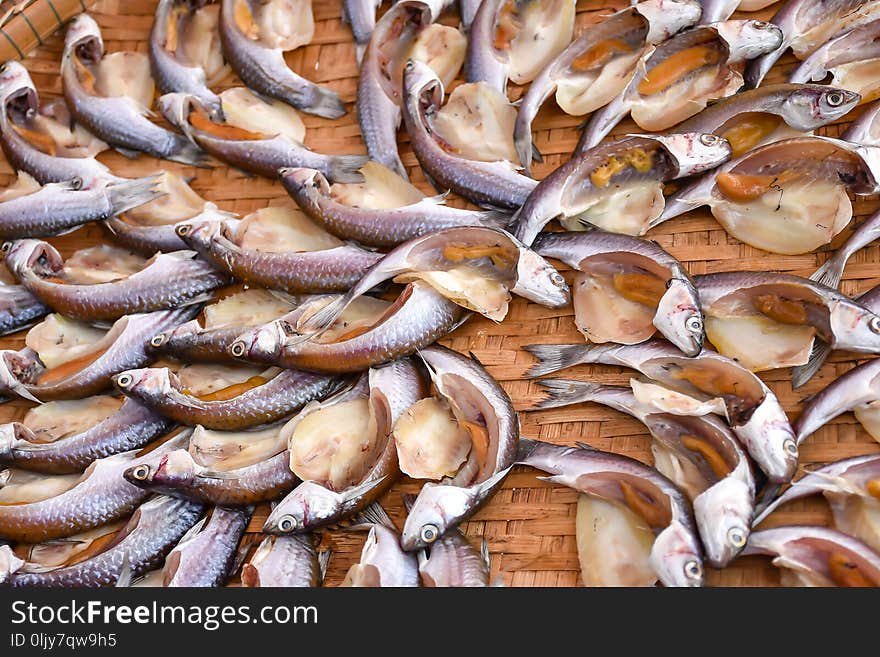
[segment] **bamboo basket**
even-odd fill
[[[542,397],[538,386],[522,377],[533,359],[521,349],[525,344],[580,342],[570,309],[551,310],[515,298],[507,319],[500,325],[478,316],[441,342],[459,351],[474,353],[512,396],[521,418],[523,436],[569,445],[579,440],[651,463],[649,438],[640,422],[594,404],[537,412],[525,410]],[[491,501],[463,528],[475,544],[485,538],[490,549],[492,578],[509,586],[581,586],[575,536],[576,492],[536,480],[534,471],[517,467]],[[63,34],[49,35],[60,23],[88,6],[101,27],[108,52],[119,50],[145,51],[156,0],[36,0],[22,3],[1,3],[3,58],[23,58],[44,100],[54,98],[62,91],[58,71]],[[335,122],[304,114],[307,146],[328,153],[364,153],[354,109],[357,75],[353,41],[348,27],[341,20],[341,0],[313,2],[316,27],[313,43],[288,54],[288,63],[298,72],[337,91],[348,104],[349,113]],[[808,276],[864,217],[878,209],[877,197],[855,201],[856,220],[828,248],[802,256],[772,255],[743,244],[728,235],[705,209],[663,224],[649,235],[687,265],[692,274],[731,270],[777,270]],[[165,167],[185,172],[197,192],[223,209],[244,214],[265,206],[292,204],[280,184],[224,167],[204,171],[142,156],[131,161],[109,150],[99,157],[119,176],[140,176]],[[815,433],[800,449],[803,466],[880,452],[880,448],[847,413]],[[548,102],[535,123],[535,142],[545,157],[534,173],[540,179],[565,161],[577,143],[580,119],[567,116]],[[802,407],[801,400],[819,390],[858,362],[852,354],[837,352],[805,388],[792,392],[789,370],[772,371],[763,377],[794,420]],[[778,586],[779,574],[765,557],[740,558],[724,571],[708,570],[708,586]],[[326,583],[338,585],[351,564],[357,561],[365,536],[362,532],[334,530],[323,534],[323,544],[333,549]],[[880,282],[880,246],[872,245],[852,257],[841,289],[855,295]],[[823,500],[813,498],[788,505],[764,524],[828,524],[831,516]],[[79,248],[110,240],[100,226],[86,226],[69,235],[49,239],[65,256]],[[578,31],[629,3],[625,0],[578,0]],[[627,384],[631,373],[604,366],[582,366],[565,374],[602,383]],[[417,483],[403,479],[381,501],[394,520],[402,527],[402,494],[418,492]],[[430,189],[402,133],[401,156],[413,182],[428,193]],[[22,418],[30,404],[13,401],[0,406],[0,422]],[[766,83],[783,82],[794,61],[789,53],[772,71]],[[268,508],[259,508],[248,530],[256,541]],[[23,344],[23,333],[1,340],[0,347],[19,349]],[[6,162],[0,162],[0,183],[8,184],[15,174]],[[820,133],[837,137],[850,121],[824,128]],[[615,136],[638,130],[629,119],[616,128]],[[772,7],[748,17],[768,19],[776,9]],[[231,75],[217,89],[241,84]],[[511,100],[521,97],[524,89],[511,85]],[[452,13],[441,20],[454,26],[459,19]],[[465,206],[463,200],[450,198],[452,205]]]

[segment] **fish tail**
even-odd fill
[[[363,182],[364,178],[360,170],[369,160],[369,156],[359,155],[338,155],[338,156],[328,156],[327,172],[323,172],[331,182],[348,183],[358,183]]]
[[[516,459],[516,463],[525,464],[529,462],[534,453],[546,444],[543,441],[521,437],[519,441]]]
[[[837,289],[843,276],[846,260],[835,256],[829,259],[810,276],[809,279],[832,288]]]
[[[355,518],[355,524],[377,525],[381,525],[387,528],[396,530],[395,526],[382,505],[377,501],[372,503],[360,512]]]
[[[319,552],[317,557],[319,570],[320,580],[321,584],[324,581],[332,553],[332,549],[329,547]]]
[[[534,378],[559,371],[581,363],[590,362],[589,355],[594,346],[584,344],[564,345],[551,345],[536,344],[524,346],[525,350],[537,358],[539,362],[532,366],[525,375],[529,378]]]
[[[778,497],[781,490],[781,485],[767,482],[758,492],[755,499],[755,507],[754,518],[763,520],[766,515],[765,511],[769,510],[774,501]]]
[[[171,154],[167,155],[167,159],[184,164],[195,166],[201,168],[214,168],[208,162],[209,156],[203,150],[193,143],[182,137],[181,137],[175,149]]]
[[[318,85],[312,85],[308,95],[309,97],[308,101],[303,100],[298,103],[301,110],[324,118],[333,119],[338,118],[346,114],[346,110],[344,104],[336,92]]]
[[[498,210],[486,210],[478,213],[481,225],[491,228],[506,229],[512,225],[513,220],[510,212]]]
[[[325,306],[314,313],[305,320],[298,329],[305,335],[313,336],[322,332],[329,328],[345,309],[350,300],[349,295],[341,295],[336,298]]]
[[[152,175],[147,177],[116,183],[108,187],[107,191],[114,216],[120,214],[168,194],[159,188],[160,175]]]
[[[823,365],[831,350],[831,345],[815,338],[813,345],[808,361],[805,364],[797,366],[792,369],[792,385],[793,389],[798,389],[809,381]]]
[[[545,397],[533,407],[537,409],[544,409],[561,407],[583,402],[595,400],[597,395],[603,387],[598,384],[574,380],[562,379],[542,379],[536,383],[546,389]]]

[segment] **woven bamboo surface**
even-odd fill
[[[522,378],[533,359],[521,349],[525,344],[580,342],[570,309],[550,310],[516,298],[507,319],[500,325],[478,316],[442,342],[456,349],[475,353],[510,394],[521,416],[522,435],[567,445],[579,441],[651,462],[649,438],[640,422],[594,404],[541,412],[526,411],[542,395],[538,386]],[[576,492],[538,481],[530,469],[517,468],[506,480],[503,488],[464,528],[475,544],[485,537],[490,550],[492,576],[511,586],[581,586],[575,538]],[[341,0],[313,2],[316,29],[313,43],[287,55],[293,69],[336,90],[348,104],[349,113],[335,122],[305,115],[307,145],[318,151],[333,153],[364,153],[354,109],[357,75],[352,36],[341,18]],[[798,257],[768,254],[732,239],[704,209],[661,225],[649,235],[685,263],[691,274],[731,270],[776,270],[808,276],[827,256],[828,249]],[[138,176],[163,168],[176,169],[194,177],[193,189],[222,208],[243,214],[268,205],[292,204],[280,184],[221,166],[211,170],[197,170],[143,156],[133,161],[110,151],[99,156],[117,175]],[[137,50],[146,53],[155,0],[99,0],[92,13],[101,26],[108,51]],[[880,448],[847,413],[809,438],[800,450],[804,465],[879,452]],[[536,143],[546,159],[534,169],[540,179],[565,161],[577,142],[579,119],[564,115],[551,100],[536,120]],[[778,370],[763,376],[793,418],[801,411],[801,400],[820,389],[858,362],[849,354],[837,352],[805,388],[792,392],[789,370]],[[59,95],[61,86],[58,71],[62,42],[60,33],[47,39],[25,62],[44,100]],[[708,585],[733,586],[778,585],[779,577],[767,558],[742,558],[723,571],[709,571]],[[337,530],[324,533],[324,543],[334,550],[326,581],[336,586],[359,555],[364,533]],[[880,246],[871,246],[852,257],[842,289],[850,295],[880,283]],[[811,499],[789,505],[764,524],[828,524],[831,517],[823,500]],[[109,239],[99,226],[88,226],[62,237],[49,239],[65,254]],[[624,0],[578,0],[578,30],[629,3]],[[581,366],[565,374],[604,383],[626,384],[630,373],[603,366]],[[391,516],[402,526],[402,493],[416,493],[418,485],[406,480],[395,485],[382,501]],[[430,189],[407,143],[401,144],[401,155],[414,183],[426,191]],[[878,208],[878,198],[865,198],[855,202],[857,220],[834,241],[836,247],[849,235],[853,226]],[[0,406],[0,422],[20,418],[29,406],[23,401]],[[783,81],[794,60],[787,54],[768,77],[767,83]],[[258,535],[267,511],[259,508],[249,529]],[[0,184],[7,184],[14,175],[8,164],[0,161]],[[1,347],[21,348],[23,335],[0,340]],[[847,122],[824,129],[823,134],[838,136]],[[630,121],[620,124],[616,135],[636,130]],[[521,97],[523,89],[511,84],[511,100]],[[775,11],[772,7],[751,17],[767,18]],[[232,75],[220,87],[241,84]],[[444,23],[458,24],[455,14],[442,18]],[[464,205],[459,198],[449,202]]]

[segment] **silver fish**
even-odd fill
[[[598,363],[635,369],[665,387],[696,400],[704,401],[722,399],[724,408],[719,411],[724,414],[734,433],[755,461],[773,482],[783,483],[789,481],[795,473],[798,462],[798,450],[795,434],[778,399],[760,378],[734,361],[716,353],[704,350],[695,358],[687,358],[669,344],[659,340],[652,340],[634,346],[578,345],[529,345],[524,348],[540,360],[527,373],[527,377],[537,377],[583,363]],[[694,412],[684,408],[682,415]],[[668,412],[678,410],[670,405]],[[651,400],[655,404],[662,400]]]
[[[582,135],[576,151],[584,151],[600,143],[626,115],[632,113],[632,117],[642,129],[654,131],[668,128],[698,113],[709,101],[732,95],[741,87],[742,79],[736,67],[743,62],[778,48],[783,38],[782,31],[771,23],[749,20],[732,20],[698,27],[679,34],[646,52],[639,63],[634,74],[618,97],[592,116]],[[717,84],[710,92],[703,87],[696,96],[689,87],[676,89],[701,72],[714,72]]]
[[[650,333],[654,327],[684,353],[693,357],[701,352],[705,334],[700,298],[692,280],[680,262],[654,242],[617,234],[596,231],[591,232],[549,233],[540,235],[533,246],[541,256],[557,259],[586,275],[577,279],[573,293],[575,320],[580,330],[589,337],[590,322],[595,321],[586,300],[579,304],[578,299],[592,295],[589,281],[595,276],[611,277],[612,288],[625,299],[647,306],[648,310],[635,320],[647,320],[647,325],[633,328],[630,323],[635,318],[625,315],[626,331],[641,331],[634,339],[639,342],[642,335]],[[601,304],[603,299],[599,295],[594,303]],[[622,342],[629,336],[624,333]]]
[[[428,547],[418,552],[419,574],[423,587],[489,587],[490,569],[488,549],[485,539],[480,550],[475,548],[460,530],[456,528],[441,537]]]
[[[350,26],[355,41],[355,53],[358,64],[362,63],[364,53],[376,24],[376,12],[383,0],[344,0],[342,8],[342,20]]]
[[[214,507],[208,519],[195,525],[174,548],[167,557],[163,569],[163,587],[221,587],[231,575],[237,557],[239,543],[247,527],[253,512],[253,507],[234,508]]]
[[[314,546],[315,538],[312,534],[286,536],[265,536],[247,563],[243,565],[241,573],[242,584],[247,587],[277,587],[292,588],[320,586],[323,578],[330,552],[326,550],[319,554]]]
[[[52,311],[22,286],[16,285],[0,285],[0,335],[6,335],[20,330],[29,326]]]
[[[224,57],[244,83],[256,92],[282,101],[305,112],[332,119],[342,116],[347,112],[337,93],[304,78],[293,71],[287,66],[281,49],[269,47],[258,39],[254,40],[243,31],[239,19],[247,23],[246,30],[255,27],[251,4],[252,0],[221,0],[221,10],[219,28]]]
[[[505,161],[486,162],[469,160],[448,152],[433,130],[431,115],[441,107],[444,95],[443,83],[429,67],[421,62],[410,60],[405,67],[403,77],[403,118],[416,156],[425,172],[440,191],[451,190],[482,207],[514,210],[519,209],[538,182],[518,173]]]
[[[458,0],[459,10],[462,28],[465,32],[469,32],[474,20],[476,14],[482,4],[482,0]]]
[[[358,562],[349,569],[342,586],[349,587],[418,587],[420,583],[418,565],[416,556],[401,549],[399,533],[393,523],[379,504],[375,503],[359,514],[358,520],[361,528],[369,528],[369,532]]]
[[[560,93],[564,92],[568,101],[563,110],[570,114],[584,115],[598,109],[611,100],[623,89],[640,53],[645,47],[659,43],[699,20],[701,8],[698,0],[646,0],[613,14],[601,22],[590,26],[547,66],[530,85],[520,104],[515,126],[515,142],[521,165],[530,176],[532,159],[541,160],[532,142],[531,125],[543,104],[555,92],[560,103]],[[572,111],[576,105],[579,111]]]
[[[13,587],[85,587],[114,586],[125,577],[137,577],[156,567],[160,566],[165,556],[203,514],[202,504],[161,496],[157,496],[141,504],[106,549],[89,558],[74,564],[46,570],[29,568],[27,563],[9,578]]]
[[[515,215],[517,238],[530,245],[545,225],[555,218],[563,220],[575,217],[582,223],[593,223],[602,228],[615,229],[596,207],[622,190],[626,193],[641,187],[656,189],[645,209],[637,208],[645,217],[632,210],[634,217],[623,221],[637,226],[632,232],[643,233],[662,212],[662,182],[701,173],[718,166],[730,157],[731,148],[727,141],[713,134],[687,133],[665,136],[633,135],[582,151],[541,181]],[[619,216],[620,211],[616,203],[610,213],[614,217]]]
[[[702,0],[702,13],[700,20],[700,24],[709,24],[721,21],[725,21],[729,19],[739,6],[741,0]]]
[[[789,573],[790,577],[783,577],[783,584],[802,586],[880,587],[880,555],[861,541],[834,529],[812,526],[786,526],[752,533],[743,555],[768,555],[773,557],[773,564]]]
[[[89,79],[94,77],[88,66],[98,64],[104,56],[104,47],[100,29],[92,18],[85,14],[80,14],[71,21],[67,30],[61,66],[61,77],[65,99],[75,120],[104,141],[125,152],[144,152],[157,157],[192,165],[202,165],[205,156],[196,146],[180,135],[169,131],[151,122],[147,117],[148,109],[140,106],[127,97],[97,96],[89,86]]]
[[[846,141],[859,144],[876,146],[880,144],[880,112],[880,101],[876,101],[867,106],[864,112],[850,126],[843,134],[841,138]]]
[[[425,548],[469,518],[502,483],[515,461],[520,437],[519,420],[508,394],[474,357],[469,358],[444,347],[436,345],[418,352],[429,370],[437,394],[449,403],[458,422],[479,432],[483,431],[488,449],[481,463],[473,449],[465,463],[454,477],[446,478],[439,483],[428,482],[424,484],[407,516],[401,539],[403,550],[410,551]]]
[[[599,451],[582,443],[576,448],[551,444],[535,440],[522,439],[517,464],[528,465],[549,474],[545,480],[624,504],[647,522],[656,535],[651,551],[650,562],[661,582],[666,586],[698,587],[704,584],[703,555],[690,507],[683,493],[670,481],[656,470],[634,459],[613,453]]]
[[[547,395],[535,408],[551,408],[589,401],[603,404],[634,417],[647,426],[653,440],[652,448],[655,458],[655,467],[690,497],[707,561],[714,567],[724,568],[745,545],[751,528],[754,511],[755,482],[748,457],[729,428],[721,421],[711,416],[688,417],[659,412],[653,406],[639,402],[628,387],[607,386],[570,380],[545,379],[538,383],[547,389]]]

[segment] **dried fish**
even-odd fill
[[[0,335],[6,335],[20,330],[29,326],[49,313],[51,309],[46,306],[23,287],[19,285],[10,285],[0,284]]]
[[[419,587],[419,577],[418,562],[416,556],[401,549],[399,533],[385,511],[378,503],[374,503],[358,516],[359,525],[354,529],[369,528],[369,532],[358,562],[350,567],[341,586],[348,587]]]
[[[242,584],[247,587],[278,587],[291,588],[320,586],[329,554],[329,550],[318,554],[314,544],[315,538],[312,534],[286,536],[265,536],[247,563],[243,565],[241,575]]]
[[[489,586],[490,569],[488,549],[484,539],[481,550],[475,549],[459,528],[455,528],[438,539],[426,548],[418,552],[419,571],[422,587],[484,587]]]
[[[354,38],[356,59],[359,65],[362,63],[363,57],[373,31],[376,25],[376,12],[383,0],[344,0],[342,7],[342,20],[350,26]]]

